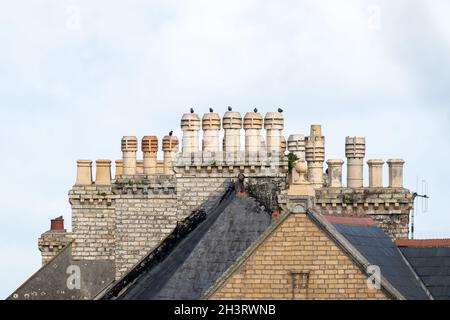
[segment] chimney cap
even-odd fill
[[[141,148],[143,152],[157,152],[158,150],[158,137],[154,136],[144,136],[142,139],[141,144]]]
[[[123,136],[121,141],[121,145],[122,151],[137,151],[137,137],[135,136]]]

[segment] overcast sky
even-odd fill
[[[367,158],[405,158],[405,186],[416,191],[416,181],[427,180],[430,197],[428,212],[417,211],[415,236],[423,238],[450,237],[449,185],[450,131],[450,2],[445,0],[345,1],[330,0],[292,1],[110,1],[18,0],[3,3],[0,13],[0,162],[2,173],[0,219],[0,298],[6,297],[40,267],[41,260],[37,245],[39,235],[49,229],[50,219],[63,214],[69,229],[71,216],[67,193],[75,181],[77,159],[121,158],[120,140],[123,135],[163,135],[172,129],[180,138],[179,123],[181,115],[193,106],[200,115],[212,107],[222,114],[229,104],[243,113],[257,107],[264,113],[283,106],[286,120],[285,136],[294,133],[308,134],[310,124],[321,124],[326,137],[326,158],[345,158],[344,143],[346,135],[366,136],[367,142]]]

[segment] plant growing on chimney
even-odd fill
[[[299,160],[297,156],[293,153],[289,153],[288,156],[288,165],[289,173],[291,173],[293,168],[294,168],[294,165],[295,161]]]
[[[213,160],[211,163],[212,168],[213,167],[216,167],[217,165],[217,160]]]
[[[346,194],[346,195],[343,196],[343,202],[346,204],[350,204],[354,201],[352,201],[352,197],[350,197],[350,196]]]

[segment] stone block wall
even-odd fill
[[[229,277],[213,292],[209,294],[208,299],[246,299],[250,300],[261,299],[291,299],[295,300],[314,299],[388,299],[383,290],[369,289],[366,282],[368,278],[339,247],[305,214],[291,214],[256,249],[250,256],[244,257],[241,265],[230,273]]]
[[[72,207],[72,230],[75,240],[72,253],[75,260],[115,260],[115,200],[116,196],[111,192],[111,188],[107,186],[74,186],[69,193],[69,201]]]
[[[174,167],[175,175],[135,176],[122,176],[112,182],[112,186],[74,186],[69,193],[69,198],[72,205],[72,224],[75,241],[73,249],[74,256],[79,259],[115,259],[116,278],[120,278],[129,269],[160,243],[176,226],[178,222],[184,219],[195,210],[202,208],[207,211],[219,199],[230,184],[238,180],[238,176],[241,172],[247,177],[247,181],[254,187],[255,197],[269,207],[276,207],[276,193],[286,185],[287,175],[283,169],[269,172],[254,169],[250,166],[243,167],[237,166],[222,168],[205,166],[183,167]]]
[[[38,240],[38,247],[41,253],[42,261],[42,265],[44,265],[53,258],[64,248],[73,240],[73,234],[66,232],[61,232],[47,231],[41,235],[41,236]]]
[[[361,216],[366,215],[371,216],[380,227],[393,239],[401,239],[408,238],[409,226],[409,213],[413,205],[413,195],[408,189],[400,188],[322,188],[316,190],[315,203],[315,207],[321,214],[334,215]]]

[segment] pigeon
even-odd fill
[[[283,109],[279,108],[278,107],[278,112],[281,113],[283,112]]]
[[[194,113],[194,109],[192,108],[190,108],[190,113]]]
[[[254,112],[257,113],[258,111],[257,107],[256,109],[255,107]]]
[[[232,107],[230,106],[228,106],[228,111],[232,111]]]
[[[213,108],[209,108],[209,110],[211,113],[214,112]]]
[[[169,134],[169,136],[172,136],[173,135],[173,131],[170,131]]]

